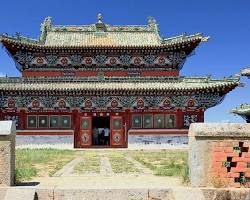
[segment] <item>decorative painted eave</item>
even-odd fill
[[[201,92],[211,91],[216,92],[226,93],[231,90],[238,86],[240,83],[238,78],[232,78],[216,80],[212,80],[208,77],[196,78],[189,77],[184,77],[176,81],[162,82],[153,81],[143,82],[133,82],[129,81],[117,82],[102,82],[104,81],[95,82],[77,81],[79,82],[69,81],[63,81],[63,79],[52,82],[53,81],[45,82],[40,82],[39,79],[32,81],[29,78],[29,81],[20,79],[16,79],[16,82],[8,82],[8,78],[0,78],[0,91],[152,91],[181,92],[192,92],[196,91]]]

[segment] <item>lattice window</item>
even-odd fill
[[[132,128],[142,128],[142,115],[132,115]]]
[[[143,128],[153,128],[153,115],[151,114],[144,114],[143,117]]]

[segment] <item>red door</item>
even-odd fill
[[[92,121],[91,117],[83,117],[81,118],[80,129],[80,138],[79,136],[81,147],[88,147],[92,145]]]
[[[111,116],[111,126],[110,124],[111,130],[111,146],[117,146],[125,147],[125,143],[126,139],[125,134],[125,128],[124,121],[122,116]]]

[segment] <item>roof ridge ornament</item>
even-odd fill
[[[107,31],[106,25],[103,23],[103,18],[101,13],[100,12],[97,16],[97,20],[98,20],[96,24],[96,31],[99,32],[103,32]]]
[[[148,25],[152,31],[159,32],[159,28],[155,18],[151,16],[149,16],[148,19]]]
[[[46,17],[41,25],[40,32],[41,30],[40,40],[41,42],[45,42],[47,34],[47,33],[51,28],[52,24],[52,20],[50,19],[53,19],[49,16],[47,17]]]
[[[97,23],[103,23],[102,18],[103,20],[102,14],[100,12],[97,17],[98,21]]]

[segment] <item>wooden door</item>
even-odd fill
[[[83,117],[81,118],[80,129],[80,138],[78,138],[82,141],[80,141],[81,147],[88,147],[92,145],[92,118],[90,117]]]
[[[111,116],[111,125],[110,123],[111,131],[111,146],[125,146],[125,132],[124,127],[125,129],[123,117],[121,116]]]

